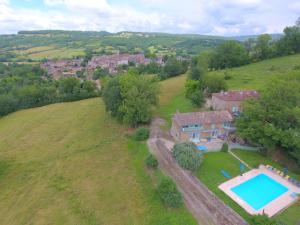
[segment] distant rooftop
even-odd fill
[[[179,125],[196,124],[209,124],[218,123],[229,122],[233,120],[232,116],[231,115],[228,111],[208,111],[204,112],[200,112],[184,113],[176,113],[173,118],[173,120],[177,121]]]
[[[232,91],[216,93],[213,93],[213,96],[223,100],[226,101],[242,101],[251,98],[257,98],[260,96],[258,92],[254,90],[241,90],[239,91]]]

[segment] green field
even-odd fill
[[[181,112],[186,112],[200,110],[193,106],[189,100],[185,98],[184,93],[184,87],[186,79],[186,75],[182,75],[177,77],[176,77],[165,80],[161,82],[161,93],[159,97],[159,107],[156,108],[155,114],[166,120],[168,123],[168,127],[170,127],[171,123],[171,119],[173,115],[177,110]]]
[[[124,136],[128,132],[128,128],[117,123],[105,111],[102,101],[98,98],[70,103],[55,104],[43,107],[16,112],[0,119],[0,224],[6,225],[33,224],[126,224],[130,225],[155,224],[177,225],[186,224],[197,224],[185,208],[174,210],[168,209],[163,206],[155,191],[155,185],[162,176],[160,172],[150,172],[145,169],[144,162],[148,152],[145,144],[131,141]]]
[[[255,89],[259,90],[269,83],[267,82],[273,77],[283,76],[290,71],[294,70],[298,65],[298,72],[300,69],[300,54],[296,55],[288,56],[266,60],[256,63],[251,64],[237,68],[229,69],[228,72],[232,78],[227,81],[229,89],[237,90],[242,89]],[[219,73],[224,74],[224,70],[222,71],[210,72],[213,73]]]
[[[215,153],[209,153],[205,154],[203,163],[200,168],[196,173],[196,176],[212,191],[228,205],[232,208],[248,221],[249,221],[251,217],[249,214],[218,188],[219,185],[227,180],[221,173],[221,168],[230,173],[229,174],[233,177],[240,175],[239,161],[232,156],[228,153],[220,152]],[[278,169],[282,169],[282,166],[259,154],[255,152],[251,152],[236,150],[233,152],[236,154],[248,164],[252,167],[256,167],[261,164],[268,164],[273,166]],[[300,211],[300,201],[299,201],[273,218],[279,222],[283,222],[288,225],[296,225],[300,220],[300,216],[298,212]],[[289,171],[289,175],[295,178],[300,179],[300,175]]]

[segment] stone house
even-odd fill
[[[259,97],[259,93],[257,91],[253,90],[243,90],[239,91],[230,91],[226,92],[214,93],[212,95],[212,101],[211,105],[214,110],[226,110],[233,114],[234,115],[239,115],[241,111],[242,113],[241,103],[246,100],[253,98],[257,98]]]
[[[208,111],[206,112],[179,113],[175,114],[172,119],[172,123],[171,134],[176,140],[181,141],[191,141],[196,143],[204,140],[208,140],[220,138],[226,138],[229,133],[234,129],[232,126],[233,116],[227,111]]]

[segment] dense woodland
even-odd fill
[[[55,82],[50,76],[38,66],[22,64],[8,64],[10,65],[0,64],[0,116],[2,116],[20,109],[28,108],[46,105],[57,102],[78,100],[96,96],[98,95],[95,84],[90,81],[81,81],[75,78],[63,78]]]

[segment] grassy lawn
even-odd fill
[[[229,89],[255,89],[259,90],[265,86],[272,77],[281,76],[292,70],[293,70],[294,66],[300,66],[300,54],[296,55],[288,56],[266,60],[248,65],[236,68],[230,69],[228,71],[229,75],[233,78],[227,81]],[[213,73],[225,73],[222,71],[210,72]]]
[[[232,208],[248,221],[252,217],[218,188],[219,185],[227,180],[221,173],[221,168],[230,173],[229,174],[233,177],[239,175],[240,171],[239,166],[239,162],[233,157],[230,154],[221,152],[214,153],[206,153],[203,163],[200,168],[196,173],[196,176],[212,191],[221,199],[228,205]],[[233,151],[252,167],[256,167],[260,164],[269,164],[279,169],[281,168],[280,165],[261,155],[255,152],[250,152],[238,150]],[[298,221],[299,223],[300,217],[299,213],[300,209],[300,202],[298,202],[281,213],[275,217],[276,220],[281,221],[288,225],[296,225]],[[291,173],[289,174],[299,178],[299,175]]]
[[[260,164],[268,164],[278,169],[282,170],[283,168],[282,166],[268,158],[256,153],[242,151],[240,150],[234,150],[235,154],[239,156],[240,158],[244,160],[252,167],[256,167]],[[283,212],[275,216],[275,218],[281,221],[285,221],[287,224],[294,225],[300,222],[300,214],[299,216],[300,208],[300,201],[297,202],[297,203],[283,211]],[[300,174],[289,171],[289,175],[292,177],[297,178],[295,179],[300,180]]]
[[[166,120],[168,123],[168,127],[172,126],[171,125],[171,119],[172,117],[176,112],[178,110],[181,112],[187,112],[200,110],[193,106],[189,100],[185,98],[184,93],[184,88],[186,79],[186,75],[182,75],[180,76],[175,77],[162,81],[161,84],[161,93],[159,99],[159,106],[156,110],[155,114]]]
[[[162,176],[160,172],[150,173],[144,168],[144,159],[148,153],[146,145],[128,140],[125,136],[127,128],[119,124],[106,113],[102,101],[98,98],[78,102],[55,104],[43,107],[16,112],[0,119],[0,225],[26,224],[108,224],[113,225],[126,224],[130,225],[155,224],[179,225],[184,224],[197,224],[185,208],[174,210],[168,209],[162,205],[155,192],[155,183]]]

